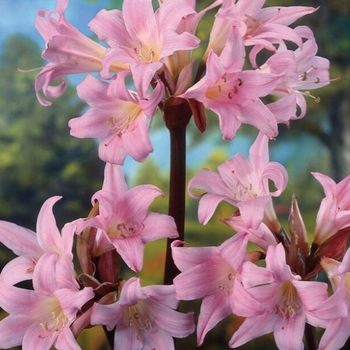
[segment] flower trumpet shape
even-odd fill
[[[102,189],[93,196],[92,202],[98,201],[99,205],[99,214],[92,218],[85,220],[80,220],[77,224],[77,231],[80,232],[89,227],[94,227],[98,229],[95,242],[92,253],[93,256],[99,256],[112,249],[116,249],[127,265],[134,271],[141,271],[143,262],[143,247],[145,243],[165,237],[172,238],[178,237],[176,226],[173,218],[167,215],[150,212],[148,212],[148,207],[154,199],[163,194],[157,187],[149,185],[140,185],[128,190],[125,180],[123,172],[121,167],[113,164],[107,163],[105,169],[105,179]]]
[[[69,269],[73,275],[73,266],[72,262],[73,258],[72,249],[75,226],[72,224],[66,224],[62,230],[62,236],[57,228],[55,218],[52,210],[53,206],[61,197],[55,196],[48,199],[43,205],[38,215],[36,232],[32,231],[9,222],[0,221],[0,242],[13,251],[18,257],[9,262],[2,271],[0,279],[1,283],[12,285],[25,280],[31,279],[37,263],[40,258],[45,259],[53,264],[55,271],[51,270],[49,275],[51,279],[64,282],[65,271]]]
[[[106,325],[108,330],[115,329],[114,345],[115,349],[131,350],[154,349],[161,349],[174,350],[173,337],[180,338],[186,337],[193,332],[195,328],[194,324],[193,313],[184,314],[176,311],[175,310],[179,302],[175,297],[174,285],[162,286],[153,286],[141,287],[139,279],[134,277],[128,280],[122,287],[119,300],[115,304],[104,305],[95,303],[92,309],[91,320],[92,325],[99,324]]]
[[[59,287],[54,280],[48,277],[48,273],[55,273],[55,271],[49,271],[46,260],[40,259],[35,270],[33,278],[33,284],[34,290],[27,290],[2,284],[0,286],[0,307],[10,314],[0,322],[0,348],[4,349],[8,349],[22,344],[22,350],[48,350],[54,345],[56,349],[63,350],[72,349],[76,350],[80,349],[70,328],[84,304],[91,299],[94,295],[92,288],[88,287],[80,291],[78,284],[70,274],[70,270],[66,271],[64,281]]]
[[[280,195],[286,186],[288,176],[284,167],[278,163],[274,162],[269,162],[268,155],[268,138],[261,132],[250,149],[249,160],[240,153],[236,155],[218,167],[218,173],[212,171],[207,169],[201,169],[200,172],[191,179],[188,186],[190,195],[195,198],[200,198],[198,213],[199,221],[205,224],[210,220],[218,204],[223,200],[238,207],[241,215],[247,227],[258,228],[264,217],[266,208],[273,210],[271,205],[269,205],[270,197]],[[268,186],[268,180],[272,180],[277,190],[271,193]],[[194,189],[206,191],[203,194],[199,195],[193,191]],[[273,213],[269,213],[268,217],[274,217]]]

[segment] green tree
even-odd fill
[[[36,99],[34,88],[34,78],[37,72],[29,73],[21,73],[17,71],[17,67],[24,69],[43,66],[38,47],[30,38],[20,35],[14,35],[6,39],[0,61],[0,172],[0,219],[14,222],[35,230],[36,217],[41,206],[48,197],[55,195],[62,195],[63,199],[58,203],[55,211],[57,215],[59,226],[78,217],[85,217],[90,207],[90,199],[92,194],[101,187],[103,175],[103,163],[98,160],[96,144],[91,140],[80,140],[70,137],[67,123],[70,118],[81,115],[84,104],[76,98],[72,88],[69,88],[62,98],[54,101],[53,106],[49,108],[41,106]]]

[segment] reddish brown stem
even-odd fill
[[[184,240],[185,210],[186,176],[186,128],[191,116],[191,111],[186,101],[179,99],[171,99],[165,107],[164,112],[164,118],[170,133],[170,169],[169,192],[169,207],[168,211],[169,215],[173,217],[177,226],[180,240]],[[174,279],[179,272],[172,259],[171,248],[172,239],[168,239],[167,245],[164,280],[164,284],[172,284]]]

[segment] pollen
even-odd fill
[[[212,87],[207,90],[206,95],[207,98],[219,101],[226,102],[233,99],[235,95],[238,95],[239,90],[243,83],[242,79],[231,76],[231,77],[224,74]]]
[[[121,137],[137,120],[142,113],[142,109],[138,104],[131,101],[121,101],[122,107],[114,115],[110,116],[105,120],[104,125],[109,128],[111,132],[116,134]]]
[[[223,276],[223,277],[217,287],[217,290],[224,293],[228,295],[231,293],[236,275],[235,271],[233,270],[231,266],[227,264],[225,269],[224,267],[222,272]]]
[[[68,319],[56,298],[52,298],[48,304],[47,307],[51,309],[50,310],[46,315],[44,321],[40,323],[40,326],[45,330],[50,332],[54,332],[59,331],[67,325],[68,321]]]
[[[141,338],[141,332],[144,331],[149,331],[153,328],[152,323],[147,314],[142,302],[138,304],[133,306],[128,307],[126,311],[127,323],[128,327],[133,328],[134,332],[135,330],[136,337],[139,341]]]
[[[284,281],[281,285],[278,291],[277,296],[277,301],[275,305],[275,313],[280,315],[284,319],[288,319],[293,317],[298,314],[302,307],[302,302],[295,287],[294,286],[291,281]]]
[[[138,224],[134,222],[129,223],[121,222],[117,222],[116,224],[116,220],[111,220],[111,222],[108,229],[108,235],[113,238],[119,238],[123,239],[124,238],[128,238],[136,234],[143,227]]]

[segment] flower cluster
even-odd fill
[[[308,341],[305,324],[326,329],[319,345],[320,350],[339,349],[349,337],[350,253],[346,253],[342,263],[337,261],[343,256],[350,231],[350,204],[347,199],[350,176],[337,184],[325,175],[312,173],[326,191],[316,221],[314,240],[309,248],[306,230],[296,199],[292,198],[288,231],[283,228],[274,209],[273,198],[279,196],[287,186],[288,176],[283,165],[269,161],[269,140],[278,136],[278,126],[303,117],[307,114],[305,97],[316,99],[309,91],[329,84],[329,61],[317,55],[317,46],[312,30],[305,26],[290,27],[296,20],[318,9],[310,7],[264,7],[265,0],[217,0],[198,12],[195,0],[160,0],[156,10],[150,0],[124,0],[122,10],[101,10],[88,25],[102,44],[85,36],[64,18],[69,0],[57,0],[56,8],[50,11],[38,10],[36,26],[46,43],[42,56],[48,62],[36,77],[35,88],[39,102],[46,107],[65,92],[67,74],[88,73],[77,88],[77,95],[91,107],[82,116],[69,120],[70,134],[78,138],[99,138],[99,157],[106,163],[103,186],[91,199],[92,209],[87,217],[67,223],[59,233],[52,210],[59,196],[48,199],[39,213],[36,233],[7,222],[0,222],[0,241],[18,256],[6,265],[0,275],[0,305],[9,315],[0,322],[0,348],[9,348],[22,344],[23,349],[80,349],[75,337],[85,328],[101,324],[112,338],[111,346],[116,349],[174,349],[174,338],[183,338],[195,332],[194,314],[177,312],[180,300],[202,299],[197,328],[197,343],[201,346],[207,333],[226,317],[232,314],[244,317],[244,321],[228,342],[234,348],[262,335],[272,332],[279,349],[303,349],[303,332]],[[164,193],[158,188],[147,183],[129,189],[122,169],[126,156],[142,163],[153,150],[149,134],[152,120],[160,111],[169,130],[185,128],[191,117],[201,133],[206,131],[206,109],[217,114],[223,140],[232,140],[242,124],[248,124],[259,131],[247,158],[242,153],[236,154],[218,167],[218,172],[208,169],[201,169],[188,183],[189,196],[199,199],[198,220],[205,225],[211,218],[222,200],[233,206],[231,217],[221,220],[232,229],[232,236],[218,247],[184,247],[178,217],[148,211],[150,204]],[[144,243],[168,237],[171,255],[166,262],[175,264],[179,272],[170,285],[142,286],[139,277],[122,278],[121,262],[137,274],[143,267]],[[195,31],[202,17],[215,12],[215,18],[202,59],[197,62],[192,54],[201,45]],[[329,297],[327,283],[318,281],[315,276],[326,270],[334,293]],[[72,247],[75,239],[80,268],[75,268]],[[30,281],[29,289],[20,288],[23,281]]]

